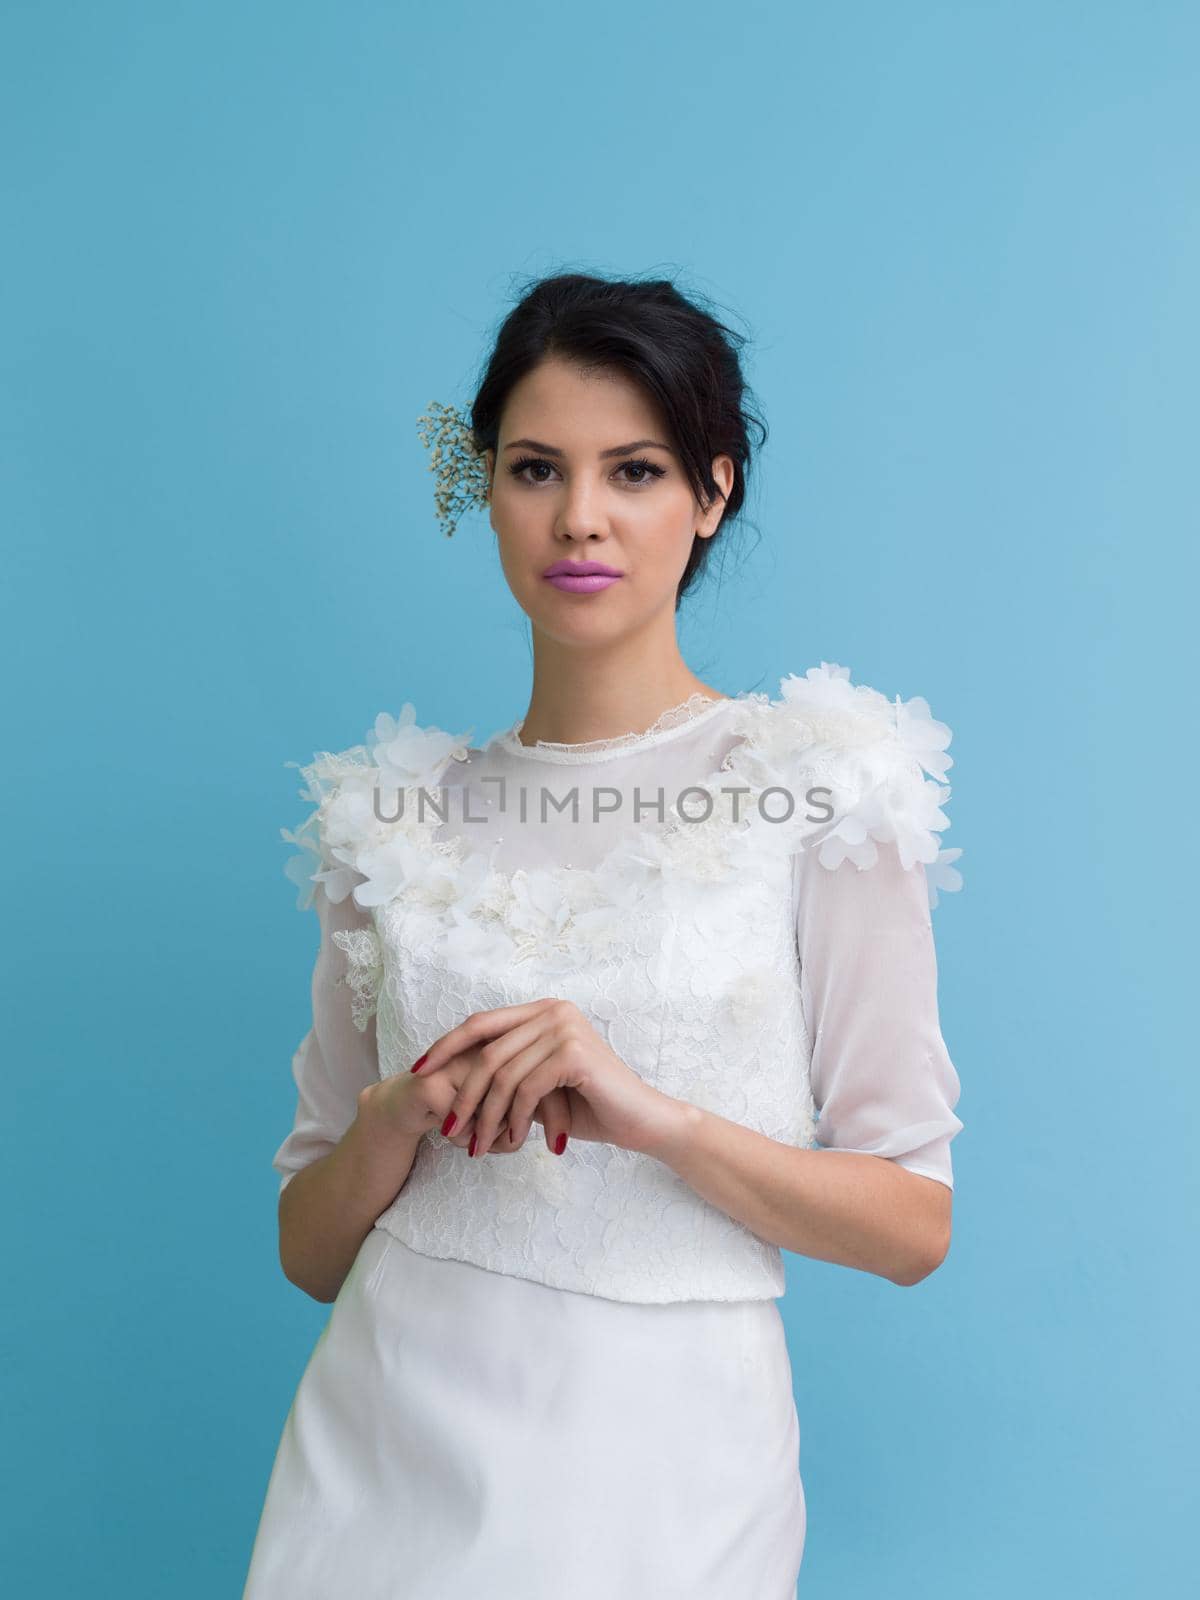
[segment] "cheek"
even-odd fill
[[[502,561],[513,569],[533,559],[546,548],[548,536],[553,531],[553,512],[519,497],[510,492],[506,495],[499,492],[493,494],[489,518]]]
[[[685,496],[676,496],[669,503],[665,496],[657,505],[638,507],[623,519],[625,534],[623,545],[641,570],[648,572],[677,573],[687,561],[695,536],[696,515],[691,500]]]

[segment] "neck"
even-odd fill
[[[540,740],[574,744],[646,730],[664,710],[685,701],[694,692],[720,698],[720,693],[699,679],[684,662],[672,629],[670,640],[658,645],[643,639],[622,640],[591,648],[534,635],[534,682],[520,737],[527,745]]]

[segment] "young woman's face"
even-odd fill
[[[497,449],[486,453],[491,484],[490,517],[506,578],[521,608],[546,635],[563,640],[604,639],[632,628],[664,609],[674,616],[676,591],[697,534],[708,538],[716,531],[724,505],[719,497],[706,512],[696,500],[656,410],[638,386],[620,372],[587,373],[563,360],[547,358],[513,388],[503,412]],[[600,563],[620,575],[606,586],[557,586],[546,574],[557,562],[572,567],[589,562]],[[733,461],[721,455],[712,463],[715,480],[726,495],[733,483]]]

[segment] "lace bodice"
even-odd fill
[[[620,1058],[656,1087],[792,1146],[868,1151],[950,1185],[958,1080],[939,1029],[930,906],[959,879],[940,843],[950,732],[919,699],[893,702],[825,663],[768,695],[691,696],[641,732],[583,744],[521,743],[519,722],[482,744],[417,723],[413,707],[378,717],[366,743],[304,765],[309,817],[283,837],[303,848],[287,868],[321,921],[311,1026],[292,1060],[298,1095],[295,1124],[273,1161],[283,1183],[342,1137],[364,1082],[400,1072],[468,1014],[553,995],[573,1000]],[[437,1131],[424,1137],[406,1183],[377,1223],[417,1250],[583,1292],[641,1301],[777,1297],[785,1289],[780,1251],[698,1195],[663,1162],[607,1144],[571,1140],[563,1157],[552,1155],[537,1123],[519,1153],[473,1161]]]

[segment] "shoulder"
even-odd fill
[[[802,749],[825,748],[887,761],[919,770],[942,782],[954,760],[947,752],[953,736],[949,725],[933,717],[928,701],[923,696],[889,698],[872,686],[852,681],[849,668],[824,662],[800,675],[790,674],[780,679],[780,697],[770,705],[781,731]]]
[[[311,809],[295,829],[280,828],[281,838],[300,849],[285,865],[284,872],[299,888],[298,908],[311,906],[318,882],[332,902],[340,902],[363,877],[358,863],[366,851],[381,847],[400,834],[411,832],[415,807],[405,807],[402,816],[396,803],[397,791],[436,786],[450,761],[467,759],[471,731],[453,734],[433,725],[418,723],[414,704],[406,701],[397,716],[382,711],[375,717],[362,742],[336,752],[318,751],[309,762],[287,761],[284,766],[297,768],[304,782],[297,794]]]
[[[822,661],[819,666],[781,678],[778,698],[754,697],[748,736],[748,756],[761,778],[770,774],[782,786],[801,790],[795,795],[797,807],[810,798],[823,810],[820,822],[811,824],[806,842],[822,866],[832,870],[851,860],[860,871],[877,864],[880,844],[893,843],[906,870],[924,867],[933,906],[939,891],[961,888],[961,875],[951,864],[962,854],[958,847],[943,851],[939,834],[950,825],[943,808],[952,791],[945,777],[954,760],[947,752],[953,736],[949,725],[935,718],[925,697],[890,698],[872,686],[853,682],[848,668]]]

